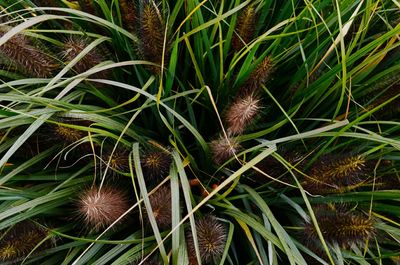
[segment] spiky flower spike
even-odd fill
[[[171,224],[172,213],[171,202],[171,192],[170,188],[164,185],[165,186],[162,186],[152,194],[149,197],[150,203],[152,208],[153,214],[157,223],[158,227],[162,229],[166,229],[170,228]],[[149,218],[146,218],[146,221],[149,222]]]
[[[81,192],[76,203],[76,207],[80,218],[83,219],[89,230],[98,231],[105,228],[110,225],[124,214],[129,208],[129,204],[124,192],[114,187],[104,186],[101,188],[94,186]]]
[[[256,20],[256,13],[254,8],[249,6],[243,10],[239,16],[236,23],[236,26],[234,35],[232,39],[232,44],[234,51],[238,51],[243,48],[245,44],[249,43],[253,37],[255,28]]]
[[[309,178],[303,183],[305,189],[313,193],[323,194],[332,193],[340,193],[350,189],[357,187],[362,184],[365,180],[364,176],[366,176],[369,167],[369,163],[363,156],[357,155],[334,156],[326,155],[317,161],[310,170]]]
[[[136,14],[136,10],[135,5],[133,0],[119,0],[120,9],[122,22],[122,26],[126,29],[132,32],[135,30]]]
[[[216,217],[212,215],[208,215],[201,219],[196,222],[196,230],[197,238],[201,261],[207,264],[219,259],[223,253],[226,243],[227,236],[225,227]],[[193,236],[190,231],[187,235],[187,246],[190,263],[188,264],[193,265],[198,264],[196,256],[195,245],[193,241]]]
[[[354,244],[361,245],[371,238],[375,233],[374,222],[370,217],[360,212],[354,210],[350,210],[344,207],[333,205],[321,205],[313,209],[320,229],[326,241],[331,244],[336,243],[343,248],[349,248]],[[307,241],[314,242],[319,241],[319,239],[314,225],[310,223],[306,223],[304,227],[304,233]]]
[[[52,57],[37,47],[31,44],[27,37],[21,34],[15,35],[0,47],[0,53],[7,61],[10,65],[14,66],[21,72],[27,75],[34,77],[43,78],[50,77],[53,71],[57,69],[60,65]],[[0,38],[7,32],[4,29],[0,29]]]
[[[102,154],[101,163],[101,168],[105,169],[106,168],[108,163],[109,163],[109,167],[113,170],[114,170],[126,173],[130,171],[129,160],[129,154],[128,150],[120,148],[121,149],[116,149],[111,155],[111,150],[110,150],[103,155]]]
[[[96,11],[93,2],[93,0],[78,0],[79,5],[82,11],[92,14],[96,14]]]
[[[141,160],[141,165],[144,172],[145,178],[151,181],[160,180],[168,176],[170,167],[172,160],[170,154],[163,150],[159,149],[160,150],[154,150],[146,152],[142,155]]]
[[[84,37],[78,37],[74,36],[67,39],[64,44],[62,54],[67,63],[76,58],[89,44],[89,40]],[[78,73],[82,73],[103,62],[107,59],[106,58],[103,51],[100,51],[98,47],[96,47],[89,52],[83,57],[73,66],[73,70]],[[101,71],[93,75],[94,78],[106,78],[110,75],[110,71]]]
[[[29,253],[37,247],[40,242],[44,240],[48,233],[42,228],[31,221],[23,221],[16,224],[12,227],[3,231],[0,231],[0,263],[3,264],[3,262],[11,263],[15,263],[20,261],[24,259]],[[35,250],[35,253],[44,249],[51,245],[47,242],[43,244]]]
[[[274,69],[274,65],[271,57],[267,56],[259,63],[251,73],[246,81],[242,87],[240,88],[238,92],[238,96],[243,95],[247,95],[253,93],[257,93],[260,89],[262,84],[265,84],[271,77],[272,72],[273,73]]]
[[[34,4],[40,7],[59,7],[58,1],[50,0],[33,0],[33,3],[36,3]]]
[[[89,132],[73,128],[67,125],[76,126],[82,126],[87,127],[91,125],[91,122],[87,120],[71,119],[65,118],[61,118],[57,120],[59,123],[50,125],[41,130],[44,138],[45,137],[44,141],[51,142],[55,140],[60,141],[68,145],[76,142],[87,136]],[[90,145],[91,144],[87,143],[79,146],[81,150],[91,150]],[[50,138],[49,136],[48,131],[52,132]]]
[[[227,126],[227,130],[229,134],[234,135],[238,135],[242,134],[245,129],[254,121],[254,119],[259,112],[261,108],[260,103],[260,98],[254,94],[250,94],[243,97],[236,97],[227,110],[225,116],[225,121]]]
[[[211,141],[210,145],[212,156],[213,162],[218,165],[219,165],[225,162],[232,157],[239,151],[241,147],[240,146],[236,139],[231,137],[226,138],[222,136],[219,136],[219,138],[212,141]]]
[[[145,0],[143,4],[143,8],[140,14],[140,22],[139,29],[140,41],[139,50],[144,60],[152,62],[161,66],[162,62],[163,53],[164,47],[164,43],[165,25],[160,13],[155,4],[152,0]],[[167,39],[166,43],[164,59],[164,66],[168,65],[169,59],[169,42]],[[149,66],[147,67],[153,74],[160,74],[162,68],[154,66]]]

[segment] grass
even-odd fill
[[[203,1],[103,0],[92,1],[0,0],[0,155],[0,264],[298,264],[397,264],[400,253],[400,209],[397,202],[400,191],[399,171],[400,49],[400,10],[397,1],[327,1],[207,0]],[[82,193],[91,188],[99,191],[82,211]],[[122,194],[130,208],[123,208],[114,199]],[[116,193],[100,202],[101,190]],[[85,218],[91,218],[105,222],[91,225]],[[23,227],[27,232],[18,234],[17,227]]]

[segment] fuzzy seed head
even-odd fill
[[[320,228],[325,240],[330,243],[336,243],[343,248],[348,248],[355,244],[361,245],[371,238],[375,233],[374,223],[372,219],[362,213],[354,211],[349,211],[345,208],[341,208],[321,206],[316,208],[314,211]],[[306,223],[304,232],[307,238],[311,241],[318,241],[318,237],[314,224]]]
[[[58,139],[62,140],[69,144],[77,141],[84,137],[85,137],[85,133],[82,131],[77,130],[69,127],[67,127],[60,125],[55,125],[53,129],[54,131],[54,133]]]
[[[116,188],[107,186],[103,186],[100,190],[98,187],[92,187],[83,191],[80,195],[76,204],[77,210],[80,216],[84,221],[87,226],[95,231],[98,231],[105,228],[110,225],[129,209],[129,203],[124,193]]]
[[[12,227],[4,231],[0,231],[0,263],[5,262],[10,262],[15,263],[25,258],[47,235],[45,230],[34,223],[30,221],[23,221],[16,224]],[[42,250],[50,246],[46,242],[39,247],[35,252]]]
[[[274,69],[274,65],[271,57],[267,56],[258,64],[250,75],[245,83],[240,89],[238,93],[238,95],[247,95],[253,93],[257,93],[257,92],[260,88],[261,85],[266,83],[271,77],[272,72],[273,73]]]
[[[109,167],[114,170],[122,172],[128,172],[130,171],[129,162],[129,153],[127,150],[123,149],[116,149],[112,155],[111,157],[111,151],[102,156],[102,168],[105,169],[107,165],[107,163],[109,163]]]
[[[32,45],[28,39],[22,34],[15,35],[0,47],[0,54],[4,56],[12,66],[15,66],[18,70],[27,75],[34,77],[43,78],[50,77],[53,71],[57,69],[59,65],[52,57],[37,47]],[[0,38],[7,32],[5,30],[0,30]]]
[[[233,36],[232,41],[233,50],[238,51],[244,47],[244,45],[250,42],[254,34],[255,27],[256,21],[256,13],[254,8],[252,7],[247,7],[239,16],[237,20],[235,31],[236,34]]]
[[[166,229],[170,228],[172,220],[171,199],[171,191],[169,187],[165,186],[162,186],[152,194],[149,197],[150,203],[152,208],[153,214],[157,223],[158,227],[162,229]]]
[[[150,180],[158,180],[162,179],[168,175],[171,163],[172,162],[170,154],[164,151],[160,150],[155,150],[157,151],[150,151],[146,153],[142,156],[141,161],[142,168],[144,172],[145,177]]]
[[[356,174],[357,175],[363,172],[363,170],[365,166],[365,160],[362,156],[358,155],[356,156],[346,157],[342,159],[333,161],[328,166],[326,174],[336,179],[341,178],[345,176],[352,175]]]
[[[79,37],[71,37],[65,41],[63,48],[63,52],[62,54],[67,63],[69,62],[79,55],[89,44],[89,40],[87,38]],[[97,65],[106,60],[106,59],[98,48],[96,47],[89,52],[76,63],[73,67],[74,71],[78,73],[82,73],[92,68]],[[110,71],[102,71],[93,75],[97,78],[106,78],[110,75]]]
[[[165,23],[164,23],[159,10],[157,8],[151,1],[146,1],[143,5],[143,9],[140,16],[140,23],[139,27],[140,37],[141,42],[140,43],[139,50],[144,60],[145,60],[161,65],[162,61],[163,52],[164,46]],[[167,65],[169,60],[169,41],[167,41],[166,45],[164,61],[164,65]],[[155,74],[160,74],[160,67],[148,66],[148,69]]]
[[[133,31],[135,30],[136,16],[136,9],[133,0],[119,0],[120,9],[123,26],[125,28],[129,30],[129,31]]]
[[[212,154],[212,158],[215,164],[219,165],[223,163],[229,159],[234,156],[234,154],[238,152],[241,148],[239,144],[235,139],[230,137],[226,138],[222,136],[221,135],[218,139],[214,140],[210,143],[211,152]]]
[[[51,0],[34,0],[33,3],[35,3],[36,6],[41,7],[59,7],[59,4],[58,6],[57,1]]]
[[[261,103],[259,98],[253,94],[251,94],[244,97],[237,97],[233,102],[226,112],[225,120],[228,128],[228,133],[231,133],[233,135],[238,135],[242,134],[245,129],[254,121],[254,119],[261,109],[260,104]]]
[[[96,14],[95,8],[93,4],[93,0],[78,0],[79,4],[79,5],[81,8],[81,10],[90,14]]]
[[[205,263],[209,263],[220,258],[224,250],[226,243],[226,228],[222,223],[218,221],[216,217],[211,215],[209,215],[201,219],[196,222],[196,230],[199,249],[201,261]],[[193,264],[197,264],[195,247],[193,239],[192,233],[188,233],[188,241],[187,239],[189,259]]]
[[[303,183],[305,189],[313,193],[323,194],[332,193],[341,193],[355,188],[359,186],[364,182],[369,166],[365,158],[359,155],[352,156],[348,155],[344,156],[330,156],[326,155],[317,161],[310,170],[310,178]]]

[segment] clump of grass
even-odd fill
[[[0,76],[0,136],[0,183],[0,229],[12,229],[11,225],[32,218],[52,223],[52,231],[60,237],[56,247],[23,255],[27,264],[116,264],[143,263],[178,264],[188,259],[192,264],[245,264],[266,263],[289,264],[314,264],[307,259],[317,256],[331,264],[346,264],[372,262],[387,264],[398,248],[400,233],[397,228],[400,209],[396,200],[399,187],[399,125],[397,121],[399,52],[397,18],[399,9],[393,1],[341,1],[339,5],[327,0],[303,2],[279,1],[182,1],[164,0],[72,1],[0,1],[2,36],[11,29],[19,33],[0,46],[1,63]],[[5,262],[12,263],[14,252],[27,252],[22,245],[21,250],[5,252]],[[187,230],[189,219],[196,228],[196,243]],[[140,211],[140,206],[148,197],[151,207]],[[46,10],[45,6],[63,6],[62,11]],[[85,76],[104,65],[109,70]],[[299,233],[304,244],[313,254],[298,244]],[[118,221],[129,209],[129,217]],[[115,221],[117,229],[108,229]],[[153,216],[160,229],[154,228]],[[74,219],[79,225],[71,224],[71,215]],[[85,82],[85,78],[102,80]],[[323,235],[317,233],[317,222]]]

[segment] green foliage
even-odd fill
[[[398,264],[400,249],[400,209],[398,202],[400,191],[400,47],[400,7],[397,1],[355,1],[187,0],[100,0],[94,1],[0,0],[0,261],[6,264],[191,264]]]

